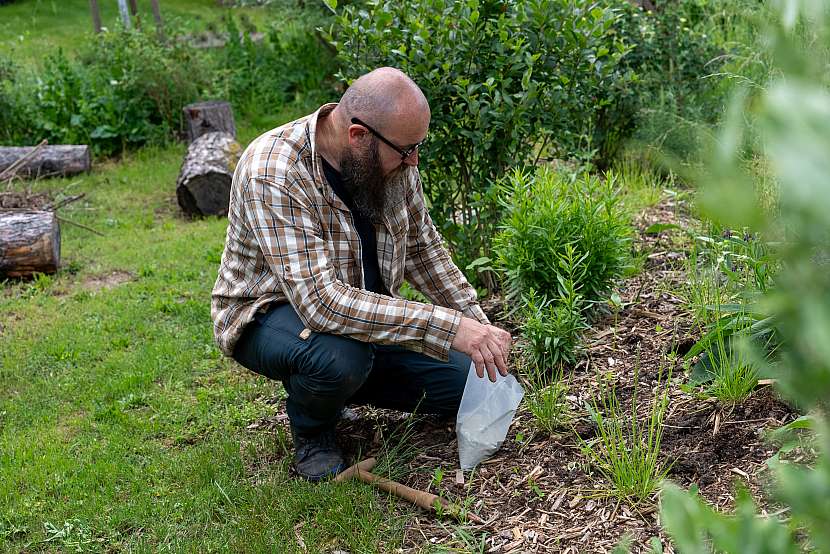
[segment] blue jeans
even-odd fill
[[[300,336],[304,326],[291,305],[283,303],[271,306],[267,313],[259,313],[246,327],[234,350],[234,359],[245,367],[257,373],[282,382],[288,395],[287,412],[293,427],[300,434],[311,435],[334,427],[344,405],[369,405],[409,412],[428,413],[454,417],[457,413],[471,361],[470,356],[451,350],[448,363],[396,346],[370,344],[335,334],[311,333],[305,341]]]

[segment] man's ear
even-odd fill
[[[349,145],[355,147],[361,147],[364,143],[369,132],[365,128],[360,125],[356,124],[351,124],[348,129],[348,133]]]

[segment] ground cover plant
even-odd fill
[[[52,122],[52,139],[89,138],[100,152],[90,175],[1,185],[1,192],[56,201],[85,193],[60,213],[84,227],[62,225],[64,265],[57,274],[0,283],[0,551],[550,552],[612,552],[622,541],[635,551],[738,551],[758,543],[759,551],[827,550],[827,359],[827,173],[826,34],[817,17],[770,20],[771,7],[748,1],[672,3],[636,10],[631,3],[517,2],[313,3],[273,2],[217,15],[215,3],[169,2],[171,13],[214,13],[211,35],[228,41],[210,52],[115,31],[93,40],[67,32],[47,2],[21,0],[0,8],[0,42],[20,42],[16,64],[0,63],[0,139],[13,141]],[[483,525],[425,514],[357,482],[308,485],[290,475],[291,451],[283,389],[221,357],[211,338],[208,298],[222,250],[226,219],[183,219],[176,208],[174,186],[185,145],[175,142],[176,106],[191,95],[216,94],[234,101],[242,143],[337,96],[338,85],[329,51],[310,26],[334,42],[344,78],[376,62],[406,66],[433,99],[434,136],[422,159],[433,211],[464,270],[482,277],[482,304],[492,321],[511,330],[518,345],[510,364],[527,390],[503,449],[472,472],[458,472],[453,421],[358,408],[338,425],[350,461],[378,454],[381,473],[438,495],[486,521]],[[719,120],[727,112],[727,130],[710,160],[715,176],[702,177],[683,164],[659,168],[659,148],[668,146],[693,162],[702,139],[686,132]],[[69,24],[88,25],[87,3],[70,0],[62,17]],[[724,88],[733,83],[749,84],[737,108],[728,112]],[[214,72],[184,79],[174,60]],[[206,19],[181,22],[183,37],[205,31]],[[41,53],[61,45],[65,51],[44,66]],[[767,43],[755,42],[767,22],[775,32]],[[34,106],[30,90],[43,92],[43,110]],[[623,140],[630,135],[648,142],[633,147]]]

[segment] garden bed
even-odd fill
[[[633,541],[633,552],[647,550],[652,537],[658,537],[667,552],[673,551],[662,532],[654,500],[634,506],[608,493],[610,487],[583,454],[578,437],[590,441],[597,429],[583,406],[597,395],[597,372],[610,375],[622,405],[630,401],[638,377],[640,398],[649,401],[662,373],[672,370],[672,378],[661,453],[663,463],[671,465],[667,477],[685,487],[697,483],[701,496],[722,510],[733,506],[736,481],[742,481],[759,498],[766,473],[765,461],[776,452],[764,439],[763,430],[778,428],[798,415],[777,398],[771,387],[759,387],[748,400],[730,409],[685,392],[678,386],[686,381],[682,358],[698,337],[682,300],[672,292],[681,290],[685,278],[683,245],[666,236],[645,234],[645,229],[657,222],[692,227],[681,201],[665,201],[637,218],[635,249],[646,253],[643,271],[619,284],[624,309],[595,321],[585,338],[586,352],[570,376],[567,400],[573,413],[572,429],[564,428],[554,437],[538,432],[533,417],[523,402],[502,449],[472,474],[459,475],[454,423],[424,417],[415,423],[413,443],[419,452],[410,463],[403,483],[457,500],[486,520],[486,528],[464,527],[420,513],[406,519],[403,552],[419,552],[428,544],[479,551],[484,540],[484,552],[609,552],[627,534]],[[403,414],[363,407],[356,410],[360,418],[341,421],[341,436],[353,463],[382,449],[381,433],[388,434],[401,425]],[[256,427],[288,426],[282,402],[276,417]],[[485,302],[491,318],[498,321],[499,301]],[[402,518],[409,508],[400,503]]]

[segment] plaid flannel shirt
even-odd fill
[[[213,292],[211,309],[215,338],[222,352],[230,357],[245,325],[271,302],[289,301],[309,331],[338,334],[366,342],[394,344],[446,361],[462,314],[487,324],[488,320],[476,300],[476,292],[450,258],[428,213],[417,168],[410,166],[392,186],[400,198],[381,224],[376,222],[377,252],[382,279],[393,296],[380,295],[363,289],[364,281],[360,239],[349,210],[326,181],[314,140],[318,114],[330,112],[336,104],[326,104],[315,113],[272,130],[255,139],[244,152],[236,168],[232,184],[225,247]],[[404,278],[431,300],[433,305],[402,299],[398,292]]]

